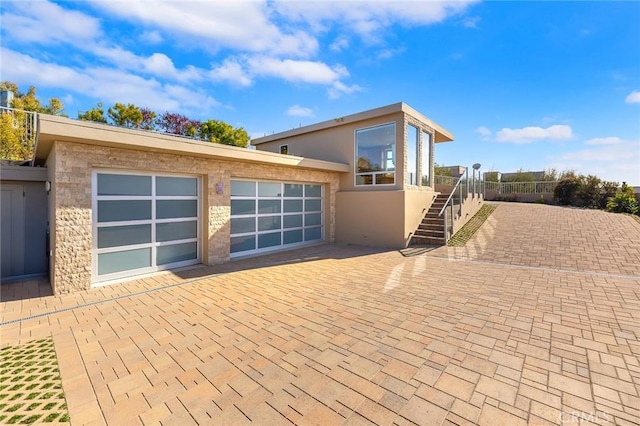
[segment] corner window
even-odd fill
[[[405,181],[407,185],[418,185],[418,160],[417,162],[418,155],[419,137],[418,128],[408,124],[407,130],[406,157],[407,155],[406,172],[406,179]]]
[[[355,143],[356,163],[355,167],[356,177],[356,185],[390,185],[395,184],[395,166],[396,138],[395,123],[391,123],[378,126],[357,130],[355,136]]]
[[[421,175],[422,186],[432,186],[430,173],[431,169],[432,160],[431,151],[431,134],[424,131],[422,133],[422,148],[421,169],[422,177]]]

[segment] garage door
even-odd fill
[[[323,188],[321,184],[313,183],[304,184],[300,183],[231,180],[231,257],[264,252],[321,241],[323,237]]]
[[[151,175],[132,173],[94,172],[93,180],[93,281],[97,282],[199,263],[200,243],[200,183],[198,177],[169,175]]]

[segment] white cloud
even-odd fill
[[[584,143],[587,145],[615,145],[620,144],[625,142],[625,141],[618,137],[607,137],[603,138],[594,138],[589,140]]]
[[[307,107],[303,107],[299,105],[293,105],[287,109],[286,114],[290,116],[307,117],[312,117],[314,116],[314,112],[312,108]]]
[[[498,142],[513,143],[520,144],[529,143],[540,140],[568,140],[573,138],[573,135],[571,127],[567,125],[555,125],[546,128],[538,127],[527,127],[519,129],[504,128],[497,132],[495,140]]]
[[[580,173],[585,174],[593,174],[605,180],[609,180],[621,182],[625,181],[631,185],[640,185],[640,140],[633,140],[611,145],[595,145],[589,148],[566,153],[559,158],[552,166],[560,170],[575,170]]]
[[[208,76],[215,81],[225,82],[224,81],[241,86],[248,86],[252,84],[252,77],[247,72],[242,64],[237,60],[228,57],[223,63],[211,69]]]
[[[349,45],[349,40],[345,37],[338,37],[334,42],[329,45],[329,49],[336,52],[340,52],[345,50],[348,49]]]
[[[78,46],[87,41],[98,37],[101,33],[99,20],[83,13],[62,8],[58,5],[47,1],[31,2],[27,1],[17,2],[3,2],[2,24],[3,30],[10,38],[26,42],[36,42],[44,44],[54,44],[63,42]],[[7,45],[6,41],[2,44]]]
[[[12,63],[11,67],[3,69],[3,78],[21,84],[27,83],[40,87],[54,87],[74,93],[92,97],[103,101],[107,104],[116,102],[133,103],[139,106],[146,106],[158,111],[168,110],[173,111],[184,109],[196,110],[201,113],[219,105],[218,101],[206,93],[181,85],[165,84],[153,78],[146,78],[118,69],[103,67],[95,67],[78,69],[42,61],[38,59],[3,47],[0,51],[1,58],[8,63]],[[66,112],[72,116],[75,115],[70,111]]]
[[[640,91],[636,91],[634,90],[625,98],[625,102],[628,103],[640,103]]]
[[[365,39],[375,41],[379,40],[379,31],[384,29],[396,23],[406,26],[422,26],[440,22],[451,16],[461,13],[476,1],[455,0],[451,1],[437,1],[411,0],[399,2],[395,1],[356,0],[347,2],[337,1],[280,1],[274,2],[274,8],[281,15],[295,22],[303,22],[318,30],[326,30],[328,22],[357,33]]]
[[[460,24],[466,28],[477,28],[477,24],[480,22],[481,18],[476,16],[474,17],[467,17],[463,18],[460,22]]]
[[[271,57],[260,56],[248,58],[248,65],[252,74],[256,75],[272,77],[278,77],[291,82],[300,82],[320,84],[331,84],[350,74],[345,67],[341,65],[330,66],[322,62],[307,61],[303,60],[279,59]]]
[[[481,136],[481,137],[483,140],[487,140],[491,137],[492,133],[488,128],[484,126],[481,126],[474,130]]]
[[[149,44],[159,44],[163,42],[164,40],[162,36],[159,31],[154,30],[152,31],[146,31],[141,34],[140,37],[141,40]]]
[[[335,99],[339,98],[344,94],[351,94],[365,90],[362,87],[356,84],[352,85],[347,85],[337,80],[328,90],[328,95],[330,99]]]
[[[280,54],[288,54],[305,57],[315,53],[318,48],[318,42],[314,37],[305,31],[294,28],[287,32],[283,31],[274,23],[270,21],[272,10],[272,6],[263,1],[244,0],[209,2],[170,2],[159,0],[131,1],[124,7],[122,2],[94,2],[93,6],[126,19],[137,24],[158,26],[165,33],[182,36],[191,41],[195,39],[207,44],[209,48],[226,48],[239,49],[246,52]]]

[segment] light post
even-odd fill
[[[473,188],[474,198],[476,194],[476,186],[475,179],[476,171],[478,171],[478,179],[480,175],[479,172],[480,167],[481,169],[481,165],[480,163],[476,163],[472,165],[473,169]]]

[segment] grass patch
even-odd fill
[[[23,414],[19,414],[12,416],[7,422],[7,424],[15,424],[19,422],[25,415]]]
[[[69,422],[68,410],[60,376],[53,339],[49,338],[20,345],[0,348],[3,364],[0,368],[0,424],[24,424],[60,422]]]
[[[496,208],[496,206],[485,203],[471,219],[449,239],[447,245],[453,247],[461,247],[465,245],[477,231],[493,212]]]
[[[25,419],[20,423],[25,424],[32,424],[36,422],[41,416],[42,418],[42,414],[35,414]]]
[[[53,422],[56,418],[60,416],[60,413],[51,413],[45,417],[43,421],[48,423]]]

